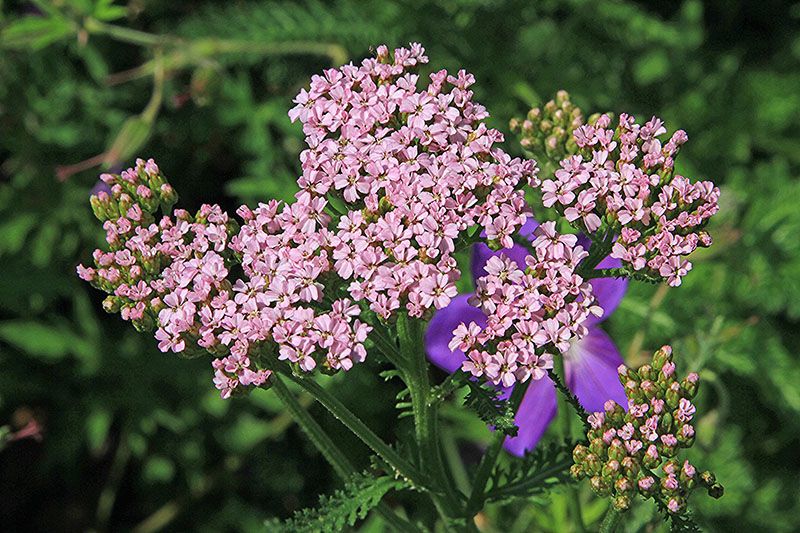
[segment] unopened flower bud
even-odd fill
[[[645,492],[650,491],[655,484],[655,479],[651,476],[646,476],[638,481],[638,485],[639,489]]]
[[[623,511],[629,509],[631,502],[630,496],[624,495],[619,495],[614,498],[612,504],[615,509],[619,511]]]

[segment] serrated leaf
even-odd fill
[[[388,492],[401,486],[399,481],[387,476],[375,476],[367,472],[357,474],[346,481],[344,487],[329,496],[321,496],[319,506],[312,509],[304,509],[295,513],[293,517],[283,522],[276,520],[270,521],[266,524],[269,530],[276,533],[316,533],[322,531],[341,531],[347,526],[354,526],[357,520],[365,518],[371,509],[377,506],[381,500]]]
[[[470,389],[464,401],[464,405],[475,412],[484,422],[495,430],[510,436],[516,436],[518,429],[514,420],[514,410],[508,401],[502,398],[502,392],[494,387],[477,383],[465,377],[464,382]]]
[[[555,486],[572,481],[569,470],[573,463],[572,454],[574,443],[561,443],[539,444],[534,451],[517,460],[512,460],[504,466],[498,468],[492,475],[490,487],[487,493],[487,501],[503,501],[518,498],[526,498],[543,493]]]

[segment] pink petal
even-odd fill
[[[447,306],[435,312],[429,324],[425,334],[425,346],[429,360],[438,367],[448,372],[455,372],[461,368],[461,364],[466,358],[465,354],[459,350],[451,351],[448,346],[453,337],[453,332],[462,322],[468,325],[471,322],[475,322],[483,329],[486,325],[486,317],[481,310],[469,304],[468,300],[473,294],[456,295]]]

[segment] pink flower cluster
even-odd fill
[[[282,205],[274,200],[253,210],[243,206],[237,211],[245,222],[238,235],[232,239],[231,247],[239,256],[247,280],[236,280],[233,288],[235,301],[240,307],[240,331],[247,331],[249,335],[262,335],[278,344],[278,358],[296,364],[304,371],[312,371],[320,361],[329,370],[349,370],[355,363],[364,361],[367,352],[363,344],[372,328],[358,319],[361,309],[347,297],[331,298],[336,290],[327,290],[323,280],[331,276],[329,233],[326,229],[331,217],[324,213],[326,199],[316,198]]]
[[[196,355],[207,351],[217,354],[231,352],[217,369],[216,383],[226,398],[236,386],[260,385],[268,379],[270,371],[256,368],[247,357],[248,344],[263,339],[251,329],[243,333],[241,309],[233,299],[228,274],[235,257],[228,241],[237,228],[219,206],[203,205],[194,217],[184,210],[175,210],[174,217],[163,216],[156,224],[154,216],[160,208],[165,211],[175,202],[176,196],[152,160],[140,161],[120,175],[104,174],[101,179],[110,187],[111,195],[103,191],[92,197],[92,205],[96,215],[103,220],[110,251],[94,250],[95,267],[78,266],[78,276],[111,295],[104,300],[104,308],[111,312],[120,312],[123,319],[131,320],[139,330],[154,330],[161,350]],[[224,385],[220,379],[223,370],[231,377]]]
[[[468,325],[462,323],[455,331],[449,349],[462,351],[468,356],[461,369],[477,377],[481,377],[497,385],[508,387],[518,382],[541,379],[553,365],[553,354],[567,352],[572,340],[586,336],[587,330],[584,324],[591,314],[599,316],[603,311],[594,304],[591,285],[575,273],[577,266],[588,254],[579,246],[575,235],[561,235],[555,232],[555,222],[546,222],[535,230],[536,239],[532,242],[533,253],[527,257],[525,271],[520,270],[516,263],[504,255],[491,257],[485,267],[487,274],[477,280],[476,294],[469,302],[484,311],[487,317],[487,326],[483,329],[473,322]]]
[[[303,174],[298,182],[303,192],[297,196],[297,204],[316,210],[325,194],[336,199],[338,217],[330,231],[323,232],[335,273],[348,283],[352,298],[368,302],[371,309],[385,319],[403,307],[413,316],[422,317],[428,309],[445,307],[456,293],[454,282],[460,275],[453,254],[461,234],[480,225],[491,239],[510,248],[513,234],[525,223],[527,209],[521,189],[525,184],[538,185],[535,162],[512,159],[495,145],[504,137],[480,121],[488,116],[484,107],[472,101],[474,77],[462,70],[455,77],[442,70],[431,74],[428,85],[418,90],[419,76],[410,70],[427,60],[421,46],[415,44],[409,49],[396,49],[392,55],[384,45],[377,49],[377,58],[364,60],[360,66],[347,65],[312,78],[309,90],[302,90],[295,100],[296,104],[289,117],[302,123],[308,147],[301,155]]]
[[[593,488],[599,495],[613,495],[616,509],[628,509],[635,494],[656,498],[670,513],[677,513],[685,509],[687,494],[699,484],[705,486],[713,497],[720,497],[722,489],[709,471],[699,474],[690,462],[675,460],[678,449],[691,447],[696,432],[692,423],[696,410],[692,400],[698,389],[698,374],[692,373],[682,380],[676,378],[671,346],[665,346],[655,353],[651,365],[645,365],[635,371],[622,365],[619,369],[620,381],[624,385],[628,399],[627,411],[612,400],[606,403],[604,412],[594,413],[587,418],[590,428],[587,434],[589,445],[580,444],[574,448],[572,473],[576,478],[589,477]],[[655,473],[660,466],[662,476]]]
[[[267,382],[269,357],[274,356],[308,372],[321,365],[328,371],[347,370],[366,357],[365,341],[372,327],[360,319],[362,302],[383,319],[403,310],[416,317],[447,305],[455,292],[454,280],[460,276],[453,254],[458,245],[466,246],[465,234],[476,236],[483,229],[502,246],[512,246],[512,235],[526,220],[527,208],[521,188],[526,184],[538,185],[535,163],[512,159],[495,145],[503,136],[480,121],[488,115],[483,107],[472,101],[472,76],[462,71],[451,77],[444,70],[433,74],[423,91],[416,88],[418,77],[409,70],[427,61],[419,44],[407,49],[378,48],[378,59],[365,59],[361,66],[347,65],[312,78],[310,89],[301,91],[290,117],[302,121],[309,148],[301,154],[303,171],[295,201],[284,205],[274,201],[236,211],[244,222],[240,228],[217,206],[203,206],[195,217],[180,209],[156,222],[157,210],[167,213],[176,197],[153,161],[141,161],[121,175],[103,175],[112,193],[101,192],[91,200],[96,214],[104,223],[111,252],[95,251],[95,267],[78,267],[80,276],[111,295],[104,306],[110,311],[119,311],[141,329],[154,330],[161,350],[193,354],[208,352],[217,356],[214,382],[224,396]]]
[[[611,118],[602,114],[595,122],[578,127],[572,132],[579,152],[562,160],[554,178],[542,181],[543,202],[546,207],[555,206],[566,219],[588,233],[603,232],[613,239],[611,256],[622,260],[628,270],[666,279],[670,285],[677,286],[693,265],[683,257],[700,247],[711,245],[711,238],[703,229],[709,218],[718,211],[719,190],[709,181],[693,183],[683,176],[674,175],[674,160],[680,147],[688,138],[684,131],[678,129],[665,144],[658,138],[667,132],[662,121],[654,117],[644,125],[637,124],[632,116],[621,114],[616,129],[610,128]]]

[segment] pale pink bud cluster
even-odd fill
[[[236,261],[229,240],[237,228],[219,206],[205,205],[193,216],[183,209],[175,210],[174,217],[163,216],[156,224],[154,216],[159,209],[166,211],[177,198],[153,161],[137,160],[136,167],[126,170],[120,175],[104,174],[102,178],[110,188],[112,194],[102,191],[92,198],[92,206],[99,219],[103,220],[110,251],[94,250],[95,267],[78,266],[78,275],[109,294],[103,305],[108,312],[120,312],[123,319],[131,320],[139,330],[154,330],[160,349],[193,356],[207,352],[231,355],[215,362],[216,376],[214,382],[226,398],[235,388],[262,385],[268,378],[271,371],[257,368],[248,357],[250,345],[264,339],[265,332],[260,332],[255,324],[248,323],[247,309],[234,299],[228,269]]]
[[[408,49],[396,49],[392,55],[384,45],[377,48],[377,58],[364,60],[360,66],[346,65],[312,78],[309,90],[302,89],[289,116],[302,123],[308,147],[301,155],[303,174],[298,182],[302,190],[296,202],[320,213],[327,195],[338,200],[329,207],[337,216],[329,228],[322,220],[321,238],[331,250],[329,259],[338,277],[349,282],[348,291],[355,300],[365,300],[373,311],[385,319],[404,307],[411,316],[420,317],[433,308],[444,308],[456,293],[454,282],[460,275],[453,252],[466,231],[483,228],[490,239],[510,248],[513,234],[525,223],[527,209],[521,189],[526,184],[538,185],[535,162],[512,159],[495,145],[504,139],[499,131],[485,127],[486,109],[472,101],[474,77],[463,71],[451,76],[444,70],[432,73],[428,85],[418,88],[419,76],[411,71],[427,59],[421,46],[414,44]]]
[[[621,114],[616,129],[610,128],[611,119],[607,114],[575,129],[573,133],[578,153],[562,160],[554,178],[542,181],[543,202],[546,207],[554,207],[578,228],[589,233],[602,233],[614,238],[611,256],[622,260],[627,269],[650,277],[666,279],[670,285],[677,286],[693,265],[684,258],[698,247],[710,246],[711,238],[703,229],[710,217],[718,211],[719,190],[709,181],[693,183],[683,176],[674,175],[674,159],[680,147],[689,137],[680,129],[663,145],[660,138],[666,131],[662,121],[655,117],[643,125],[637,124],[632,116]]]
[[[482,329],[475,323],[461,324],[455,331],[449,348],[462,350],[468,356],[461,369],[494,384],[508,387],[516,383],[541,379],[553,365],[553,354],[567,352],[572,341],[586,335],[587,330],[584,323],[591,314],[599,316],[603,311],[594,304],[591,285],[575,272],[578,265],[588,254],[579,246],[575,235],[561,235],[555,232],[555,222],[546,222],[536,229],[531,254],[526,259],[527,269],[521,271],[515,262],[503,255],[490,258],[486,266],[487,274],[477,280],[476,294],[470,302],[484,311],[487,317],[487,326]]]
[[[692,372],[682,380],[676,378],[671,346],[664,346],[654,354],[652,363],[635,370],[620,366],[619,375],[628,399],[627,411],[612,400],[607,401],[604,411],[591,414],[587,420],[590,428],[587,433],[588,446],[580,443],[573,451],[574,464],[570,472],[577,478],[589,477],[594,491],[603,496],[613,496],[613,504],[618,510],[628,509],[635,494],[653,498],[671,513],[677,513],[685,509],[688,494],[697,487],[704,486],[714,498],[721,496],[723,490],[710,472],[697,473],[696,468],[686,460],[682,462],[676,458],[678,448],[689,448],[695,441],[694,416],[697,410],[692,401],[698,389],[698,375]]]

